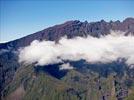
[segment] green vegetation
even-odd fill
[[[65,76],[60,79],[58,79],[47,73],[42,71],[43,72],[36,72],[33,66],[35,65],[31,65],[25,66],[24,65],[18,69],[13,80],[5,89],[3,95],[4,93],[4,99],[7,100],[14,100],[14,97],[12,96],[18,96],[18,93],[14,92],[19,88],[21,87],[24,89],[24,93],[22,92],[19,93],[23,93],[23,97],[22,95],[19,100],[100,100],[100,98],[104,98],[108,100],[117,100],[117,98],[121,96],[120,95],[118,96],[117,95],[120,90],[121,92],[122,86],[122,80],[125,80],[125,77],[121,78],[119,78],[113,74],[108,75],[110,76],[104,77],[100,76],[98,73],[90,71],[87,72],[89,73],[83,73],[76,70],[70,70]],[[134,89],[131,89],[131,93],[124,99],[127,100],[133,100],[134,96]]]

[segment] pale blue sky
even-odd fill
[[[121,21],[127,17],[134,17],[134,1],[132,0],[0,0],[0,42],[8,41],[16,39],[27,35],[36,32],[53,25],[62,23],[69,20],[78,20],[83,21],[87,20],[88,22],[97,21],[103,19],[107,21],[113,20],[113,21],[117,20],[121,20]]]

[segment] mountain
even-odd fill
[[[132,100],[134,92],[134,69],[129,69],[123,60],[122,62],[116,61],[111,63],[105,64],[98,63],[94,64],[89,64],[82,60],[74,62],[67,61],[72,65],[76,67],[76,69],[70,70],[62,70],[64,71],[59,70],[60,63],[55,65],[41,66],[37,66],[33,64],[31,65],[25,65],[22,63],[18,63],[18,48],[27,46],[34,40],[47,40],[59,42],[58,41],[62,36],[67,36],[67,38],[73,38],[77,36],[86,37],[89,35],[99,38],[101,35],[105,35],[110,34],[110,30],[124,31],[126,36],[130,34],[134,35],[134,18],[126,18],[123,22],[118,21],[114,21],[106,22],[103,20],[97,22],[93,22],[89,23],[87,21],[81,22],[77,20],[73,21],[68,21],[62,24],[53,26],[43,30],[19,39],[5,43],[1,43],[0,46],[0,85],[1,98],[7,100],[26,100],[45,100],[60,100],[124,100],[124,99],[128,100]]]
[[[32,41],[36,39],[37,40],[46,40],[57,41],[62,37],[66,35],[68,38],[72,38],[76,36],[80,36],[85,37],[88,35],[94,36],[95,37],[99,37],[101,35],[105,35],[110,33],[110,30],[116,30],[125,31],[127,36],[130,32],[133,34],[134,34],[134,18],[127,18],[122,22],[118,21],[112,22],[114,21],[106,22],[103,20],[97,22],[93,22],[89,23],[87,21],[83,22],[77,21],[79,20],[72,21],[68,21],[62,24],[53,26],[38,32],[32,34],[22,38],[9,42],[0,44],[0,49],[4,48],[8,49],[7,48],[19,49],[17,48],[22,47],[29,45]]]

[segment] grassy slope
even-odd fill
[[[105,98],[109,100],[116,100],[116,95],[114,83],[115,77],[114,79],[113,75],[109,75],[107,78],[101,77],[96,73],[92,72],[87,74],[88,73],[81,73],[75,70],[71,70],[67,73],[68,74],[61,79],[59,79],[55,78],[47,74],[42,72],[37,74],[34,71],[33,65],[30,65],[26,66],[20,67],[16,73],[16,74],[13,81],[7,86],[4,92],[5,98],[3,99],[9,100],[13,100],[15,96],[13,95],[20,96],[18,100],[100,100],[100,98]],[[24,90],[24,92],[20,92],[20,93],[24,93],[22,94],[16,95],[16,91],[22,87]],[[133,93],[129,94],[131,95],[125,100],[131,100],[133,97]]]

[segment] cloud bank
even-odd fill
[[[76,37],[72,39],[68,39],[65,37],[61,38],[59,41],[59,43],[55,43],[54,41],[41,41],[35,40],[28,46],[20,49],[19,52],[19,62],[23,62],[27,64],[35,63],[38,65],[44,65],[53,64],[61,62],[62,62],[66,61],[64,60],[77,61],[82,59],[90,63],[97,63],[95,62],[108,63],[114,61],[115,61],[120,58],[126,59],[126,64],[130,65],[134,65],[134,36],[124,36],[123,33],[119,32],[113,32],[110,34],[105,36],[101,36],[100,38],[89,36],[85,38],[81,37]]]

